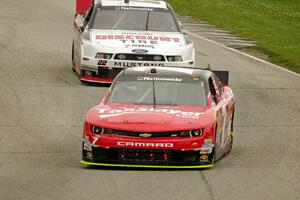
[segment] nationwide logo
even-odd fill
[[[123,6],[118,9],[123,10],[131,10],[146,11],[153,11],[154,9],[153,8],[143,7],[132,7],[130,6],[126,7],[128,6],[124,7]]]
[[[143,81],[154,81],[152,80],[156,81],[160,81],[173,82],[182,82],[182,79],[175,77],[138,77],[138,79],[136,80]]]
[[[174,144],[172,143],[163,143],[147,142],[126,142],[118,141],[117,144],[118,146],[127,147],[145,147],[162,148],[173,148],[174,146]]]

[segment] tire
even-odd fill
[[[232,151],[233,145],[233,136],[234,135],[230,134],[230,143],[228,145],[227,149],[226,154],[228,154]]]
[[[234,115],[234,111],[233,114],[231,121],[231,128],[230,132],[231,130],[230,137],[230,141],[227,147],[226,148],[226,152],[225,153],[227,154],[231,152],[233,147],[233,134],[232,136],[233,130],[233,125]]]
[[[235,110],[233,110],[233,113],[231,121],[231,132],[235,131],[234,130],[233,126],[234,118]]]
[[[216,158],[215,153],[215,149],[214,147],[212,153],[209,154],[209,160],[210,160],[212,165],[216,163],[216,159],[214,158]]]
[[[76,71],[74,67],[75,67],[74,58],[74,40],[72,43],[72,68],[73,72],[77,72]]]

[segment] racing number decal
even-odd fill
[[[98,63],[98,65],[103,66],[105,66],[107,64],[107,60],[99,60]]]
[[[93,137],[92,140],[93,138],[92,145],[96,145],[96,143],[99,139],[99,137]]]

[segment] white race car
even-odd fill
[[[191,39],[181,31],[180,22],[177,21],[173,10],[169,4],[162,0],[77,0],[77,4],[85,4],[89,1],[91,2],[89,6],[86,10],[78,10],[74,21],[74,34],[72,50],[72,56],[73,70],[79,74],[82,81],[94,82],[111,83],[115,76],[123,69],[128,67],[149,66],[164,66],[193,67],[195,63],[195,51],[193,43]],[[83,7],[82,5],[77,5],[77,9]]]

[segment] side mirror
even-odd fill
[[[84,19],[82,15],[77,15],[74,22],[77,28],[79,28],[83,27],[84,23],[83,25]]]

